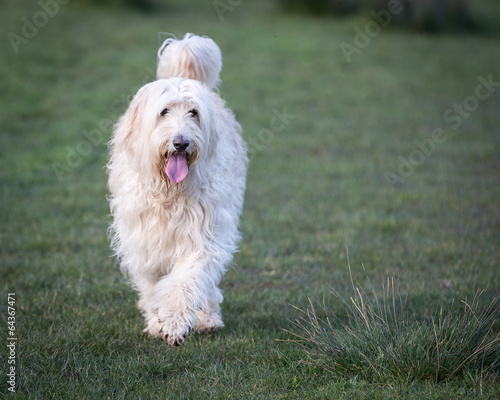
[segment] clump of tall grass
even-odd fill
[[[480,298],[483,293],[478,291],[469,302],[466,298],[457,309],[453,303],[441,305],[434,315],[420,316],[410,309],[408,292],[402,297],[395,278],[390,278],[385,282],[379,295],[369,283],[369,293],[353,285],[354,295],[347,301],[336,295],[342,302],[346,312],[345,316],[336,315],[323,304],[310,299],[306,309],[297,308],[301,314],[293,323],[292,337],[289,341],[301,346],[307,355],[305,362],[325,369],[343,377],[351,378],[355,376],[373,383],[395,383],[408,384],[415,381],[428,381],[441,382],[475,369],[481,385],[486,375],[498,373],[500,360],[500,335],[498,331],[498,320],[500,316],[500,302],[496,298],[486,307],[480,307]]]

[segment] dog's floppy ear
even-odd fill
[[[114,135],[114,141],[117,143],[128,144],[134,135],[133,136],[133,132],[139,129],[140,122],[140,117],[145,89],[143,86],[136,94],[130,103],[125,113],[121,116],[119,120],[115,126]]]
[[[151,130],[153,121],[147,118],[148,114],[146,111],[150,105],[151,93],[155,91],[154,82],[142,86],[131,101],[125,113],[120,118],[115,127],[113,135],[113,141],[115,145],[123,146],[128,149],[132,150],[140,144],[141,136],[141,132],[145,130]]]

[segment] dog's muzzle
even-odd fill
[[[175,150],[174,152],[165,154],[166,160],[165,172],[168,177],[172,182],[177,183],[183,181],[186,177],[189,171],[188,167],[190,155],[189,156],[188,151],[190,144],[190,140],[182,136],[179,136],[174,138],[172,143]]]
[[[174,148],[179,152],[183,152],[186,151],[190,144],[190,140],[182,136],[180,136],[175,138],[174,137],[173,144]]]

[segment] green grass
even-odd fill
[[[473,297],[477,290],[484,290],[478,309],[485,309],[499,293],[500,197],[500,92],[498,88],[455,128],[442,117],[447,110],[474,95],[480,75],[500,82],[500,56],[497,36],[473,34],[435,36],[385,29],[347,63],[339,44],[353,43],[356,27],[364,28],[368,18],[364,14],[338,20],[283,13],[269,1],[245,1],[219,18],[211,3],[191,0],[146,12],[69,2],[15,53],[7,36],[10,31],[21,36],[24,16],[30,20],[41,9],[37,2],[6,0],[0,7],[1,38],[0,179],[1,316],[7,321],[7,293],[16,293],[17,374],[18,392],[12,398],[47,399],[152,399],[244,398],[255,399],[495,399],[500,389],[499,377],[459,376],[444,382],[418,380],[403,385],[397,379],[375,384],[361,374],[345,378],[305,363],[302,349],[281,341],[291,339],[298,310],[309,299],[326,297],[329,312],[342,312],[343,302],[327,296],[333,290],[345,299],[351,292],[345,245],[355,277],[364,269],[377,291],[388,276],[395,276],[403,287],[410,286],[412,307],[421,315],[432,315],[439,305]],[[221,92],[243,126],[245,139],[256,152],[249,169],[244,214],[240,222],[244,238],[232,267],[223,279],[225,329],[213,336],[193,335],[182,348],[173,349],[142,334],[143,320],[135,305],[137,298],[113,259],[105,232],[110,221],[106,195],[106,142],[110,136],[109,122],[115,122],[127,105],[127,97],[152,78],[159,32],[191,32],[211,36],[222,48],[224,63]],[[428,139],[436,128],[443,128],[447,137],[401,184],[388,185],[384,173],[398,171],[401,156],[407,160],[417,147],[415,140]],[[285,109],[295,117],[264,146],[260,131],[271,126],[273,111]],[[483,1],[476,6],[490,20],[499,9],[495,1]],[[1,346],[2,376],[7,372],[6,338]],[[5,377],[0,382],[1,397],[8,391]],[[53,166],[65,166],[60,180]],[[94,131],[94,144],[84,135]],[[7,338],[7,323],[0,332]]]
[[[343,378],[359,377],[373,383],[406,386],[416,381],[442,382],[458,377],[462,379],[471,378],[474,383],[479,380],[480,393],[484,382],[496,377],[500,371],[500,333],[492,334],[500,315],[500,302],[495,298],[485,310],[480,308],[481,291],[470,300],[462,300],[461,311],[454,310],[454,304],[441,304],[431,315],[421,316],[422,310],[412,309],[409,293],[402,297],[397,280],[388,278],[380,294],[371,287],[371,292],[353,285],[353,294],[348,301],[336,296],[345,305],[344,316],[332,312],[325,306],[310,299],[307,309],[299,309],[301,316],[294,321],[294,331],[288,331],[293,337],[290,342],[299,345],[308,357],[307,363],[324,369]]]

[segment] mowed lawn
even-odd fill
[[[472,371],[444,382],[429,381],[370,383],[361,375],[344,378],[302,362],[308,358],[300,348],[286,341],[301,308],[313,297],[342,314],[343,304],[329,292],[334,291],[347,300],[353,295],[347,253],[354,278],[380,288],[387,277],[395,277],[415,313],[423,317],[434,313],[443,304],[469,299],[480,289],[485,306],[499,294],[500,218],[500,39],[493,32],[434,35],[384,28],[361,43],[357,33],[366,29],[368,12],[340,19],[283,13],[271,1],[228,2],[218,14],[212,2],[193,1],[175,2],[150,12],[73,1],[46,12],[37,1],[6,0],[0,4],[0,105],[0,273],[2,329],[0,397],[27,399],[412,399],[499,398],[499,376]],[[174,349],[142,333],[143,320],[136,306],[137,297],[111,255],[106,231],[109,223],[105,167],[111,128],[141,85],[154,79],[156,52],[164,37],[159,31],[182,35],[187,32],[210,36],[221,46],[224,62],[221,93],[241,124],[251,157],[241,229],[244,237],[234,263],[223,279],[225,329],[213,335],[192,335],[183,347]],[[500,10],[495,1],[477,3],[476,8],[489,22]],[[14,363],[9,364],[8,328],[15,326]],[[14,298],[15,324],[7,325],[8,293]],[[8,393],[8,367],[15,366],[16,394]],[[355,49],[346,58],[346,44]]]

